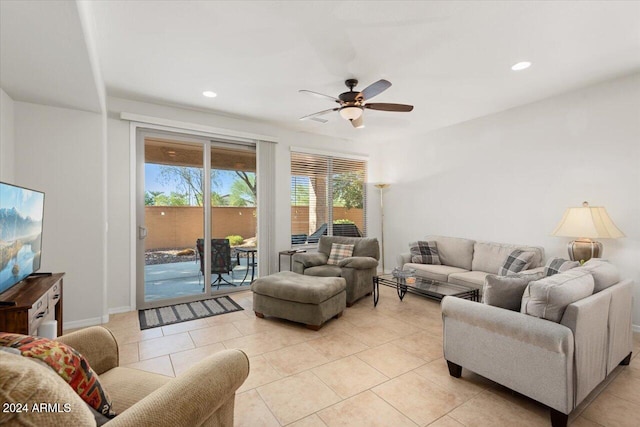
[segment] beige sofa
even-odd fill
[[[204,358],[181,376],[174,378],[139,370],[118,366],[118,345],[110,331],[102,327],[91,327],[57,338],[81,353],[98,376],[104,388],[110,396],[117,416],[107,422],[106,426],[172,426],[233,426],[235,393],[249,374],[249,360],[241,350],[225,350]],[[12,418],[0,419],[0,424],[17,425],[68,426],[87,426],[96,425],[95,417],[84,402],[63,379],[50,368],[18,355],[0,353],[0,397],[9,402],[39,402],[69,404],[71,411],[38,412],[1,414]]]
[[[511,252],[516,249],[534,252],[533,260],[527,271],[536,270],[544,265],[544,249],[539,247],[478,241],[468,239],[440,236],[428,236],[423,240],[436,242],[441,265],[434,265],[411,263],[411,253],[402,253],[397,258],[398,267],[405,269],[410,268],[415,269],[418,276],[425,277],[429,279],[474,287],[480,289],[481,294],[485,279],[488,274],[497,274],[500,267]]]
[[[452,376],[459,377],[463,367],[549,406],[551,410],[551,422],[553,426],[566,426],[569,414],[620,364],[628,364],[631,358],[632,344],[632,297],[633,283],[629,280],[620,281],[618,276],[606,283],[602,283],[602,275],[591,273],[588,278],[597,292],[567,305],[559,323],[519,312],[446,296],[442,302],[444,353]],[[579,273],[570,271],[549,277],[557,284],[563,281],[582,280]],[[528,311],[528,298],[530,285],[525,291],[521,311]],[[576,287],[571,284],[570,293]],[[574,269],[585,270],[587,266]]]

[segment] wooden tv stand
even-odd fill
[[[56,273],[49,276],[29,277],[0,295],[0,301],[16,303],[9,306],[4,305],[0,306],[0,331],[17,333],[27,335],[37,335],[37,329],[44,320],[57,320],[57,332],[58,336],[62,335],[63,321],[63,279],[64,273]]]

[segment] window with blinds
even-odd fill
[[[291,152],[291,245],[316,244],[322,235],[335,235],[355,237],[366,237],[366,199],[367,161],[354,159],[300,152]]]

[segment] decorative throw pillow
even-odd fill
[[[44,338],[17,334],[0,332],[0,346],[12,348],[19,350],[22,356],[36,359],[45,363],[67,382],[84,401],[98,412],[108,417],[116,416],[112,409],[112,401],[100,383],[96,374],[82,355],[72,348],[62,343]]]
[[[581,266],[576,268],[577,271],[586,270],[594,277],[594,293],[600,292],[600,291],[612,286],[620,281],[620,275],[616,266],[604,260],[592,258]]]
[[[516,274],[507,276],[487,275],[485,279],[483,290],[483,303],[489,305],[515,311],[520,311],[523,294],[528,284],[533,281],[538,280],[543,278],[543,272],[528,274]]]
[[[552,275],[567,271],[571,269],[579,266],[579,261],[572,261],[561,258],[555,257],[548,260],[544,268],[544,273],[545,277],[552,276]]]
[[[506,276],[516,274],[522,271],[527,269],[531,262],[535,254],[532,252],[527,252],[520,250],[513,250],[507,257],[498,271],[498,276]]]
[[[523,313],[559,323],[561,321],[567,306],[575,302],[592,295],[594,287],[594,281],[593,277],[588,271],[574,269],[535,281],[529,283],[523,294],[522,300],[521,311]]]
[[[336,243],[332,243],[331,251],[327,263],[329,265],[338,265],[340,261],[344,259],[352,256],[354,248],[354,245]]]
[[[437,243],[434,241],[418,241],[416,242],[410,243],[411,262],[413,263],[426,264],[441,265],[437,247]]]

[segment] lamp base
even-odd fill
[[[586,239],[580,239],[568,243],[567,247],[570,259],[570,260],[575,261],[587,261],[592,258],[601,258],[603,251],[603,245],[599,242]]]

